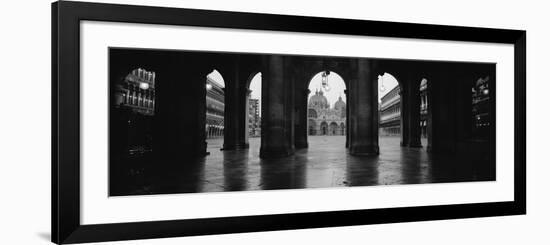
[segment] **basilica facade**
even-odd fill
[[[308,105],[308,135],[346,135],[346,103],[342,100],[341,95],[331,108],[330,105],[322,90],[317,90],[314,95],[309,98]]]

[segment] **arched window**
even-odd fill
[[[317,113],[315,109],[309,108],[308,111],[308,117],[313,118],[317,118]]]

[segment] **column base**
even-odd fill
[[[249,148],[249,144],[247,143],[243,143],[241,144],[224,144],[222,149],[220,150],[238,150],[247,149]]]
[[[260,148],[260,158],[266,159],[269,158],[281,158],[289,156],[294,154],[294,151],[291,149],[286,148],[282,148],[268,149]]]
[[[205,140],[204,143],[199,145],[198,146],[196,149],[196,154],[198,157],[202,157],[206,156],[210,154],[207,150],[207,144],[208,144]]]
[[[422,148],[422,146],[421,142],[413,142],[415,143],[410,143],[409,142],[408,147],[415,148]]]
[[[379,147],[377,146],[352,146],[349,148],[349,152],[351,155],[360,156],[372,156],[379,155]]]
[[[295,148],[298,149],[308,148],[308,142],[296,142],[295,144]]]

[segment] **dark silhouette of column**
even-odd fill
[[[457,126],[457,140],[462,141],[466,141],[470,139],[472,135],[472,88],[479,76],[475,76],[478,74],[464,74],[464,72],[461,76],[457,76],[453,81],[456,85],[455,93],[457,94],[456,98],[457,112],[456,114],[458,123]]]
[[[224,125],[224,141],[223,150],[232,150],[245,149],[249,147],[247,140],[247,128],[246,128],[248,117],[247,118],[248,112],[247,104],[248,96],[248,89],[246,85],[247,74],[241,74],[238,61],[236,61],[229,65],[229,69],[222,69],[223,73],[228,75],[225,77],[225,102]]]
[[[238,139],[238,126],[239,122],[238,119],[239,115],[238,100],[239,93],[238,89],[238,85],[235,80],[230,80],[226,78],[225,81],[225,90],[224,88],[225,96],[224,127],[225,131],[224,138],[223,150],[233,150],[238,149],[239,144]]]
[[[374,62],[366,59],[357,59],[357,74],[356,78],[351,80],[349,91],[350,96],[349,100],[350,114],[350,133],[352,136],[349,143],[349,152],[354,155],[375,155],[379,154],[378,137],[378,122],[377,73],[374,72]]]
[[[344,93],[346,96],[346,148],[349,148],[349,137],[350,139],[349,132],[349,117],[350,113],[349,112],[349,99],[348,90],[346,89],[344,89]]]
[[[295,146],[297,149],[304,148],[308,148],[308,143],[307,139],[308,135],[308,109],[307,100],[310,92],[307,88],[305,89],[299,89],[299,92],[297,94],[297,98],[295,112],[295,118],[296,116],[295,125]]]
[[[457,109],[456,90],[456,83],[453,82],[453,78],[457,73],[453,73],[452,66],[448,64],[437,64],[425,69],[430,81],[429,86],[429,128],[432,132],[429,134],[430,144],[430,152],[449,154],[455,152],[457,132],[456,123]]]
[[[288,86],[289,81],[285,82],[284,75],[284,57],[277,55],[271,55],[263,57],[262,78],[262,101],[263,108],[262,119],[260,158],[272,158],[288,156],[294,153],[294,144],[291,140],[293,123],[292,119],[293,107],[290,103],[293,100],[287,96],[291,96]]]
[[[421,137],[420,116],[420,86],[421,78],[414,76],[408,76],[407,81],[409,84],[408,102],[409,106],[408,111],[409,113],[408,118],[409,132],[408,147],[422,147],[420,137]]]
[[[431,91],[432,81],[428,80],[425,92],[426,92],[427,115],[426,122],[426,129],[427,145],[426,149],[428,152],[432,152],[433,136],[433,121],[432,114],[433,116],[432,108],[433,100]]]
[[[200,55],[167,53],[154,59],[159,65],[153,69],[156,73],[155,96],[155,114],[153,130],[153,148],[157,164],[152,168],[158,168],[161,172],[168,173],[170,169],[184,166],[187,162],[178,160],[196,157],[203,157],[206,153],[206,76],[209,68],[200,62]],[[187,64],[184,60],[194,60],[198,61]]]

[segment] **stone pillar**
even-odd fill
[[[238,63],[234,63],[230,69],[224,69],[224,74],[229,74],[224,78],[225,82],[225,96],[224,129],[224,141],[223,150],[235,150],[248,148],[246,133],[247,107],[246,108],[247,100],[247,93],[248,91],[245,80],[240,75]]]
[[[378,134],[378,109],[377,102],[378,98],[377,81],[377,73],[373,71],[374,67],[373,61],[365,59],[357,59],[357,76],[350,81],[349,95],[350,119],[350,135],[352,135],[349,144],[349,152],[353,155],[379,155]]]
[[[409,90],[408,85],[409,84],[404,81],[399,81],[400,91],[399,89],[400,101],[400,115],[401,119],[400,120],[401,146],[407,146],[409,142],[409,122],[408,124],[409,118],[409,95],[408,97]]]
[[[408,118],[409,132],[408,147],[422,147],[420,137],[421,137],[420,116],[420,84],[421,78],[414,76],[409,76],[406,81],[409,85],[408,102],[409,106],[408,111],[409,113]]]
[[[297,149],[304,148],[308,148],[308,142],[307,140],[309,127],[308,129],[308,109],[307,100],[310,92],[307,88],[305,89],[298,89],[301,91],[297,93],[296,109],[295,107],[296,112],[295,119],[295,146]]]
[[[155,71],[159,73],[156,89],[155,117],[154,119],[153,140],[154,153],[158,158],[159,163],[158,168],[166,168],[168,164],[177,167],[183,163],[177,159],[188,159],[191,157],[198,157],[206,155],[206,83],[206,69],[197,63],[187,66],[181,67],[179,62],[169,62],[172,60],[165,58],[159,60],[160,65]],[[186,74],[183,81],[181,74]],[[188,56],[185,56],[180,59],[183,60]]]
[[[293,107],[289,102],[293,101],[288,98],[291,94],[288,87],[288,81],[285,82],[284,75],[284,57],[277,55],[264,56],[262,63],[262,111],[261,137],[260,158],[273,158],[289,156],[294,153],[294,142],[291,142],[290,137],[292,134],[292,113]]]
[[[430,74],[429,93],[429,128],[430,152],[437,153],[443,153],[447,154],[455,152],[457,131],[456,125],[457,107],[455,83],[453,81],[453,77],[457,74],[453,74],[448,65],[442,65],[440,66],[436,66],[428,70],[427,74]]]
[[[427,113],[426,124],[426,129],[427,145],[426,149],[428,152],[432,152],[433,136],[433,111],[432,103],[433,105],[433,100],[431,91],[432,89],[431,87],[433,82],[429,80],[427,81],[426,92]]]
[[[350,123],[349,122],[349,114],[350,116],[349,109],[349,98],[348,91],[347,88],[344,92],[346,96],[346,115],[345,130],[346,138],[345,147],[348,148],[349,148],[349,138],[350,140],[349,127]]]
[[[237,85],[235,81],[230,81],[227,79],[223,79],[225,80],[224,97],[225,102],[224,111],[224,129],[225,127],[223,150],[232,150],[237,149],[238,141],[238,91]]]
[[[189,134],[195,134],[195,140],[197,143],[195,146],[195,152],[200,156],[204,156],[208,154],[207,150],[206,133],[205,126],[206,128],[206,75],[202,72],[195,72],[193,76],[189,76],[192,81],[197,81],[198,92],[196,93],[199,99],[197,103],[196,118],[196,124],[199,130]],[[183,128],[182,131],[188,130],[188,128]],[[185,113],[185,108],[184,110],[180,113]]]

